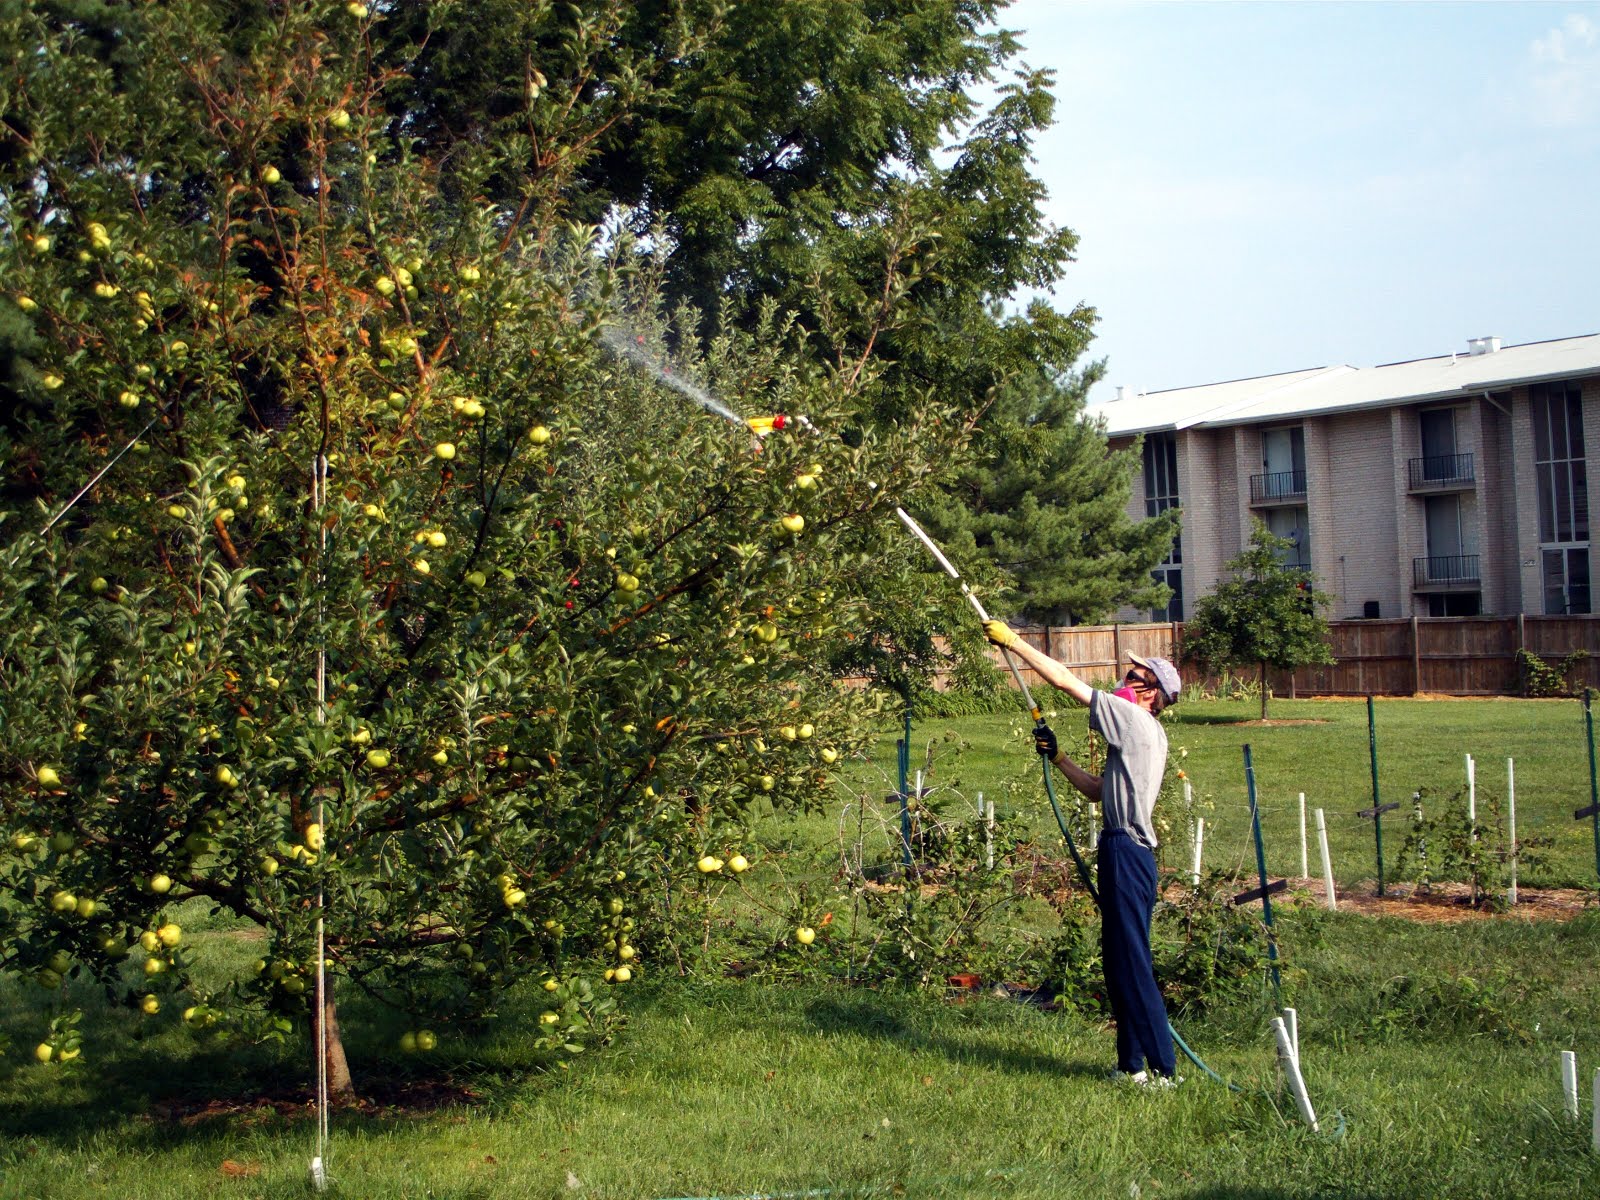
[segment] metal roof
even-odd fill
[[[1577,337],[1503,347],[1489,352],[1456,354],[1366,368],[1333,366],[1137,395],[1089,406],[1085,416],[1104,419],[1109,437],[1153,431],[1246,424],[1436,400],[1460,399],[1538,382],[1600,373],[1600,333]]]

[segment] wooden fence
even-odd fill
[[[1276,695],[1394,695],[1437,694],[1463,696],[1522,695],[1525,691],[1524,669],[1517,652],[1523,648],[1554,668],[1576,652],[1583,652],[1571,663],[1568,679],[1575,688],[1600,687],[1600,615],[1383,619],[1330,622],[1330,642],[1336,664],[1268,674]],[[1094,684],[1117,677],[1130,652],[1181,660],[1183,623],[1019,628],[1023,637]],[[1180,666],[1186,684],[1206,682],[1194,667]],[[1036,671],[1024,670],[1030,688],[1040,683]]]

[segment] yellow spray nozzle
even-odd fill
[[[773,432],[782,432],[789,422],[789,418],[783,414],[774,414],[768,416],[752,417],[746,418],[746,423],[758,437],[764,437]]]

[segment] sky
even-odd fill
[[[1021,36],[1020,62],[1056,73],[1057,124],[1036,143],[1036,172],[1048,188],[1047,217],[1079,235],[1077,258],[1052,293],[1058,309],[1086,302],[1100,314],[1089,359],[1106,359],[1107,375],[1089,394],[1092,403],[1111,399],[1118,384],[1149,392],[1332,364],[1367,366],[1466,351],[1468,338],[1497,335],[1510,345],[1600,332],[1600,3],[1338,3],[1106,2],[1102,0],[1016,0],[999,22]]]

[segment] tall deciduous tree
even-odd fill
[[[1332,663],[1327,621],[1319,611],[1332,601],[1330,595],[1316,590],[1310,572],[1288,565],[1293,543],[1272,533],[1257,520],[1248,547],[1225,565],[1230,577],[1197,602],[1192,618],[1184,626],[1183,657],[1212,670],[1224,671],[1244,665],[1258,668],[1262,720],[1267,716],[1270,691],[1267,679],[1268,667],[1291,671],[1302,665]]]

